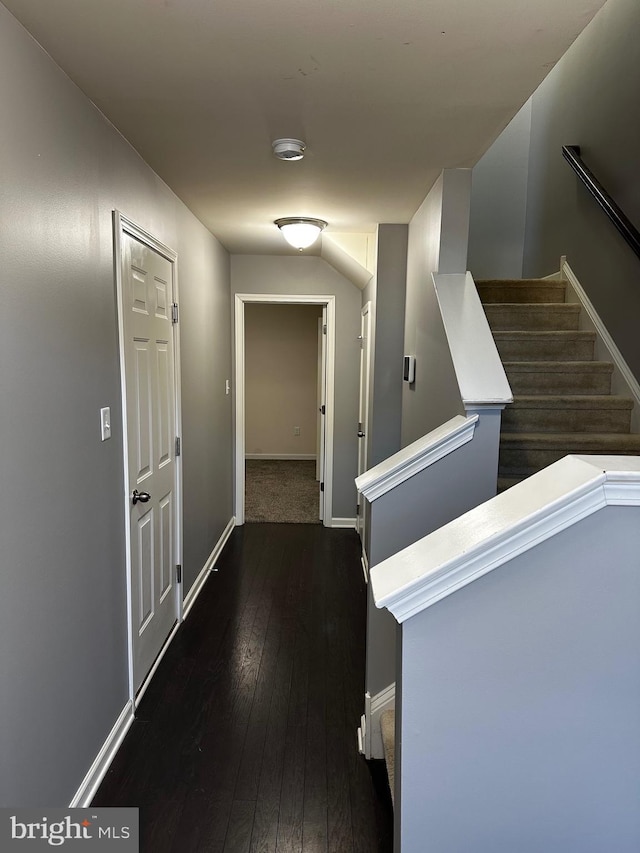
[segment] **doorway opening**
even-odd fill
[[[236,298],[235,384],[236,400],[235,516],[237,525],[252,521],[282,521],[331,524],[333,439],[333,374],[335,339],[334,324],[335,300],[333,296],[238,294]]]

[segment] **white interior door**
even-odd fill
[[[371,314],[370,309],[371,303],[367,302],[361,311],[360,356],[360,373],[358,429],[358,475],[364,473],[368,467],[367,438],[369,410],[369,391],[371,344],[370,336]],[[361,505],[358,514],[358,529],[363,537],[364,520]]]
[[[174,264],[149,246],[124,232],[121,239],[122,267],[121,294],[124,368],[128,497],[128,529],[130,568],[130,601],[132,676],[134,694],[138,691],[170,633],[178,614],[176,551],[178,508],[176,504],[176,377],[174,363],[173,305],[174,299]]]

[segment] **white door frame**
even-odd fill
[[[237,525],[244,525],[245,515],[245,322],[244,309],[246,303],[281,304],[302,304],[324,306],[326,310],[327,324],[326,349],[326,396],[324,474],[324,501],[323,524],[328,527],[332,526],[333,439],[334,419],[335,327],[335,295],[303,295],[239,293],[235,295],[235,503],[235,520]]]
[[[365,433],[363,438],[358,437],[358,477],[368,468],[368,454],[367,450],[368,444],[370,392],[371,380],[371,327],[372,319],[371,308],[372,304],[370,300],[361,308],[360,360],[359,403],[358,408],[359,430]],[[363,510],[363,506],[359,504],[360,508],[356,520],[357,529],[364,543],[365,525]]]
[[[171,262],[173,301],[178,303],[177,253],[165,245],[118,211],[114,209],[114,247],[118,320],[121,396],[124,485],[125,558],[126,564],[128,629],[129,697],[137,706],[167,647],[182,619],[183,591],[182,581],[175,584],[176,595],[175,600],[176,626],[170,634],[140,690],[136,694],[134,680],[131,547],[129,521],[129,503],[131,491],[129,476],[128,420],[126,391],[122,261],[123,257],[123,234],[128,234],[144,244]],[[183,542],[182,481],[182,456],[177,456],[174,461],[175,514],[174,523],[175,563],[182,565]],[[177,437],[182,435],[181,410],[181,385],[179,323],[173,323],[174,346],[175,428]]]

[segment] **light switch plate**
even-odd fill
[[[110,407],[105,407],[100,409],[101,436],[101,440],[104,441],[111,437],[111,424]]]

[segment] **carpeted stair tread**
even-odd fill
[[[609,394],[613,367],[612,363],[591,361],[581,362],[547,361],[502,362],[512,390],[515,396],[540,394],[545,395],[594,395]]]
[[[580,305],[569,303],[497,303],[483,305],[490,328],[497,331],[504,330],[512,331],[527,330],[578,330]]]
[[[503,492],[523,481],[527,477],[523,476],[498,476],[497,483],[497,493]]]
[[[516,448],[526,446],[530,448],[541,449],[551,448],[556,449],[569,448],[564,453],[627,453],[634,454],[640,452],[640,434],[581,433],[514,433],[501,434],[501,444],[508,448]]]
[[[394,775],[395,753],[395,710],[387,710],[382,713],[380,717],[380,722],[385,759],[392,801],[394,801]]]
[[[595,341],[596,337],[594,332],[574,330],[550,330],[535,331],[521,330],[517,331],[509,330],[493,332],[498,351],[502,359],[506,361],[548,360],[579,361],[585,361],[593,359]]]
[[[612,395],[533,395],[514,397],[514,401],[506,407],[502,415],[502,432],[585,432],[600,433],[609,432],[618,434],[629,432],[633,399]]]
[[[543,280],[538,279],[526,280],[508,280],[493,279],[476,281],[478,293],[483,304],[500,303],[564,303],[565,297],[566,285],[564,281],[551,279]]]
[[[640,435],[621,434],[573,433],[517,433],[501,433],[498,473],[500,477],[524,477],[536,472],[569,454],[623,455],[636,455],[640,453]]]
[[[629,411],[633,408],[633,400],[624,396],[614,395],[521,395],[514,397],[513,403],[508,405],[523,408],[569,408],[578,410],[595,408],[600,409],[617,409]]]
[[[577,373],[584,372],[596,372],[600,373],[611,374],[613,370],[613,366],[611,362],[598,361],[577,361],[573,362],[559,361],[539,361],[533,360],[531,361],[503,362],[505,369],[509,369],[515,372],[547,372],[551,373],[556,372],[565,372],[569,371]]]

